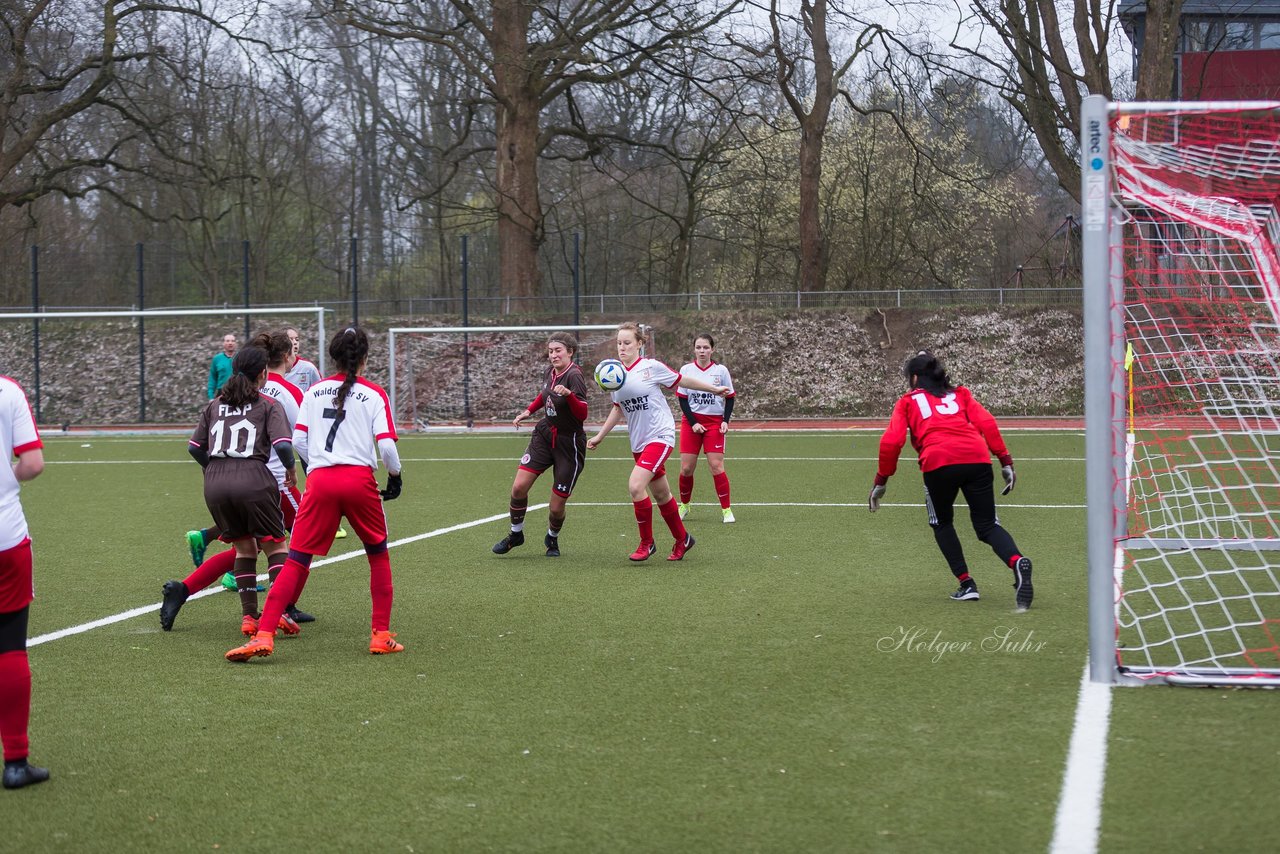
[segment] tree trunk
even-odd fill
[[[493,33],[495,86],[497,99],[496,132],[497,153],[496,164],[499,272],[502,295],[520,298],[537,296],[540,290],[539,249],[544,237],[544,225],[538,186],[539,96],[535,86],[535,71],[527,65],[527,38],[532,6],[519,0],[496,0],[493,5]]]
[[[799,286],[802,291],[821,291],[825,289],[826,269],[826,247],[820,219],[820,203],[823,133],[811,131],[811,124],[820,124],[825,128],[825,120],[817,123],[815,114],[811,113],[802,124],[799,160],[799,239],[800,245]]]
[[[1163,2],[1147,2],[1144,37],[1137,75],[1135,96],[1137,100],[1167,101],[1177,99],[1174,90],[1175,47],[1180,36],[1180,24],[1182,0],[1163,0]]]

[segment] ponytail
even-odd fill
[[[367,358],[369,343],[367,333],[357,327],[348,327],[334,335],[329,344],[329,354],[337,367],[345,373],[343,382],[336,394],[334,408],[338,413],[342,413],[344,401],[358,378],[358,371]]]
[[[257,381],[267,366],[267,352],[261,348],[256,346],[244,346],[236,353],[232,360],[232,374],[219,391],[219,396],[226,405],[239,408],[257,401],[259,397]]]
[[[258,347],[266,351],[268,367],[280,367],[284,365],[288,357],[292,352],[292,343],[284,327],[276,330],[258,332],[249,343],[252,346]]]

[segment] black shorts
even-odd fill
[[[229,461],[212,461],[205,471],[204,492],[206,504],[220,533],[220,539],[227,542],[247,538],[283,541],[286,536],[279,489],[276,480],[264,464],[257,460]]]
[[[572,434],[559,433],[554,427],[538,424],[534,429],[529,443],[520,461],[519,468],[538,474],[552,467],[555,480],[553,491],[559,496],[570,497],[585,463],[586,445],[585,431],[578,431]]]

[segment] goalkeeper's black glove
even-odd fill
[[[389,475],[386,488],[380,491],[381,498],[385,501],[394,500],[400,496],[402,489],[402,477],[399,473],[394,475]]]

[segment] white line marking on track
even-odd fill
[[[161,602],[126,611],[86,623],[62,629],[29,639],[27,644],[28,648],[52,641],[84,633],[95,629],[124,621],[159,610]],[[388,542],[388,549],[509,518],[506,512]],[[361,548],[349,552],[316,560],[310,566],[314,568],[364,556],[365,551]],[[223,588],[215,585],[193,594],[188,598],[188,602],[221,592]],[[547,503],[530,505],[529,512],[548,507]],[[267,574],[260,574],[257,579],[266,580]]]
[[[1104,787],[1112,685],[1091,682],[1086,662],[1055,821],[1054,835],[1049,848],[1050,854],[1094,854],[1097,849]]]

